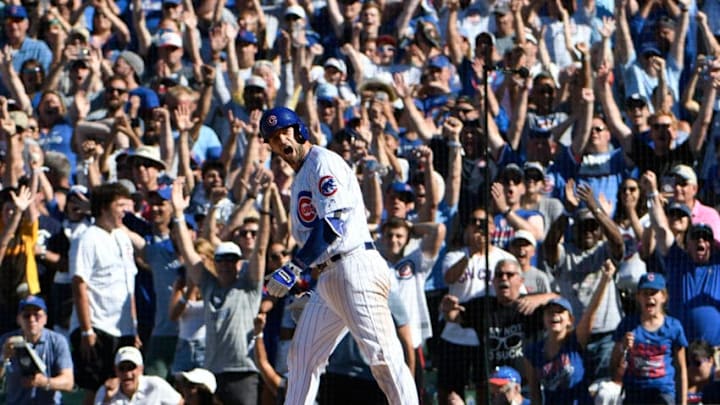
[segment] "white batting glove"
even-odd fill
[[[267,291],[271,296],[280,298],[286,295],[296,282],[302,271],[301,267],[300,267],[291,261],[285,264],[281,267],[277,269],[270,275],[266,277],[268,281],[266,285]]]

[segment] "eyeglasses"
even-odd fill
[[[121,95],[126,93],[128,90],[124,88],[110,87],[109,87],[105,90],[109,93],[117,93]]]
[[[607,128],[606,127],[600,126],[594,126],[591,128],[592,132],[598,133],[603,131]]]
[[[42,68],[39,66],[35,66],[37,67],[27,67],[22,69],[22,73],[29,74],[41,73],[42,72]]]
[[[472,217],[469,223],[480,229],[484,229],[488,226],[488,222],[487,218],[482,218]]]
[[[668,123],[655,123],[650,127],[654,130],[659,131],[664,131],[668,130],[671,128],[672,124]]]
[[[494,275],[495,278],[499,279],[508,278],[506,279],[511,279],[517,275],[519,273],[513,272],[496,272]]]

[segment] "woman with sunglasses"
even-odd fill
[[[570,404],[576,405],[593,403],[588,392],[588,383],[584,367],[584,352],[590,338],[594,318],[606,291],[611,283],[616,269],[612,261],[608,259],[602,266],[602,280],[595,291],[590,303],[577,324],[577,328],[573,328],[574,318],[570,302],[564,298],[554,298],[543,308],[543,321],[546,338],[529,346],[525,350],[526,368],[535,376],[528,381],[536,381],[543,387],[544,403],[553,405]],[[539,390],[539,386],[530,388]]]
[[[685,351],[688,344],[683,327],[678,319],[665,315],[664,306],[668,300],[665,278],[659,273],[647,273],[640,279],[636,296],[640,310],[639,314],[627,315],[621,322],[614,334],[614,346],[610,369],[614,371],[614,381],[622,382],[625,393],[624,404],[687,404],[687,394],[688,384]]]
[[[632,294],[641,275],[646,273],[646,264],[641,258],[639,250],[644,229],[650,226],[647,208],[640,190],[639,180],[632,178],[626,178],[621,184],[617,196],[617,206],[613,218],[623,237],[625,248],[625,254],[618,267],[618,275],[617,286],[622,295],[623,307],[626,311],[633,307],[634,301]]]

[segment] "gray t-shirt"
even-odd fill
[[[559,289],[555,283],[553,276],[533,266],[529,270],[524,272],[523,275],[524,280],[523,283],[527,290],[528,294],[544,293],[559,292]]]
[[[575,319],[579,320],[583,312],[590,302],[593,294],[598,287],[601,280],[602,272],[601,268],[606,259],[612,258],[607,241],[603,241],[587,251],[582,251],[573,244],[560,245],[560,260],[553,273],[560,289],[561,295],[571,302]],[[613,280],[611,287],[607,289],[596,314],[591,333],[600,333],[612,331],[617,327],[623,315],[617,289]]]
[[[230,287],[222,288],[215,277],[205,270],[203,274],[201,284],[205,310],[206,336],[205,368],[214,373],[258,371],[248,349],[253,330],[253,320],[259,310],[262,288],[262,279],[252,282],[249,278],[248,262],[245,262],[235,283]]]

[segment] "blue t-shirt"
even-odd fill
[[[47,367],[46,375],[51,377],[56,376],[63,370],[68,369],[73,370],[73,364],[67,339],[58,333],[44,329],[38,342],[32,347]],[[23,388],[21,381],[22,376],[18,365],[14,363],[15,358],[11,358],[7,371],[6,379],[7,394],[7,404],[62,404],[62,394],[58,391],[48,391],[38,388]],[[9,337],[23,335],[20,329],[1,336],[0,342],[3,346]]]
[[[544,339],[525,348],[525,355],[535,369],[540,383],[543,387],[544,396],[546,404],[570,404],[574,405],[585,404],[592,404],[592,400],[589,395],[585,379],[582,353],[583,351],[574,332],[563,343],[558,354],[549,360],[544,357]]]
[[[144,250],[143,256],[152,271],[153,287],[155,295],[155,301],[156,309],[152,336],[177,336],[179,331],[177,322],[172,321],[169,317],[168,308],[172,292],[172,285],[178,277],[181,264],[178,259],[178,256],[169,237],[161,238],[153,235]]]
[[[617,204],[617,197],[620,185],[622,182],[625,171],[625,157],[621,149],[615,149],[606,153],[590,154],[583,155],[579,161],[573,156],[571,148],[566,146],[560,145],[561,149],[556,158],[555,163],[560,174],[566,179],[572,178],[588,184],[594,192],[595,197],[599,199],[601,193],[604,196],[614,209]],[[615,213],[608,213],[611,217]]]
[[[220,158],[222,150],[222,145],[215,131],[209,127],[202,125],[197,139],[192,145],[191,153],[192,157],[201,165],[205,160],[216,160]],[[178,131],[173,131],[173,135],[174,139],[178,139],[179,135]]]
[[[669,298],[669,314],[679,319],[690,341],[702,339],[708,342],[712,346],[720,345],[720,314],[720,252],[714,252],[707,264],[701,265],[695,264],[688,254],[674,243],[665,258],[665,265]]]
[[[62,120],[52,126],[48,133],[40,133],[39,143],[45,152],[50,151],[58,152],[66,156],[69,160],[72,173],[75,174],[77,168],[76,155],[72,150],[71,141],[72,143],[73,128],[67,121]]]
[[[613,338],[614,342],[622,342],[626,333],[631,331],[634,335],[634,345],[628,352],[627,357],[628,366],[623,379],[623,384],[627,391],[641,392],[645,390],[655,390],[667,394],[675,394],[675,370],[673,364],[673,350],[682,347],[687,347],[688,343],[682,326],[678,320],[670,316],[666,316],[663,324],[657,331],[651,332],[642,327],[639,314],[624,317],[615,332]]]

